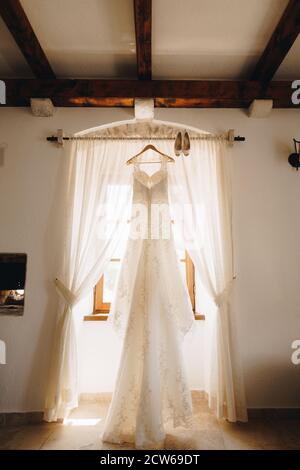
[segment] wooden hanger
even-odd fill
[[[173,158],[163,153],[159,150],[153,145],[151,144],[147,144],[143,149],[142,151],[132,157],[128,160],[127,160],[126,164],[129,165],[135,162],[138,158],[141,155],[145,152],[149,150],[152,150],[160,155],[161,158],[159,162],[155,161],[143,161],[138,163],[159,163],[162,159],[162,158],[166,160],[167,162],[171,162],[174,163],[175,161]]]

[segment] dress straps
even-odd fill
[[[167,160],[163,158],[161,162],[161,165],[160,170],[167,170]]]
[[[135,172],[140,171],[139,163],[135,162],[133,165],[134,171]]]
[[[158,171],[166,171],[167,169],[167,160],[163,159],[162,158],[160,165],[160,167]],[[135,162],[134,161],[133,166],[134,172],[139,172],[141,171],[140,164],[141,163]]]

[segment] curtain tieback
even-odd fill
[[[227,284],[227,285],[220,293],[215,295],[214,301],[217,307],[219,307],[227,301],[228,296],[231,292],[233,285],[233,280]]]
[[[68,289],[60,280],[56,278],[54,282],[57,289],[59,293],[68,305],[68,306],[72,307],[75,303],[76,301],[76,297],[71,290]]]

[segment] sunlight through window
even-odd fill
[[[94,426],[98,424],[101,420],[101,418],[85,419],[76,419],[65,418],[63,422],[64,425],[71,426]]]

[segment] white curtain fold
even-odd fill
[[[78,388],[76,322],[76,305],[97,283],[110,259],[125,233],[124,227],[130,210],[131,200],[131,166],[125,166],[126,160],[143,148],[146,141],[98,141],[88,140],[74,142],[68,146],[66,154],[67,162],[65,219],[64,256],[61,270],[55,283],[62,301],[59,313],[55,338],[50,382],[46,399],[45,420],[52,421],[66,417],[69,411],[78,405]],[[231,217],[231,199],[228,155],[224,155],[224,141],[200,140],[192,141],[191,156],[175,158],[175,164],[168,165],[170,199],[173,218],[200,278],[211,300],[211,307],[205,313],[205,356],[198,365],[205,369],[205,386],[210,406],[219,418],[225,418],[231,421],[247,421],[247,416],[243,383],[232,298],[234,287],[234,278]],[[173,145],[166,141],[157,146],[168,155],[173,155]],[[111,209],[103,213],[103,207],[111,202]],[[102,231],[104,226],[109,227],[104,237]]]
[[[176,164],[170,167],[170,199],[173,206],[175,223],[181,227],[182,237],[187,250],[192,259],[202,283],[212,301],[210,312],[205,312],[207,320],[204,329],[204,334],[207,338],[205,356],[200,366],[206,369],[207,380],[205,390],[208,395],[209,405],[215,412],[218,418],[225,418],[231,421],[247,421],[247,413],[241,365],[239,361],[237,330],[232,300],[235,274],[233,264],[232,219],[229,155],[225,150],[225,143],[221,140],[193,141],[190,157],[176,160]],[[165,151],[172,151],[166,142]]]
[[[44,416],[47,421],[53,421],[66,417],[70,410],[78,406],[78,366],[77,362],[76,305],[97,283],[123,235],[127,211],[130,204],[130,174],[124,160],[128,152],[125,141],[110,142],[91,141],[75,141],[67,147],[64,156],[67,160],[65,212],[66,218],[64,240],[64,253],[60,276],[54,281],[62,300],[57,325],[54,344],[51,371]],[[103,232],[102,227],[107,229]]]

